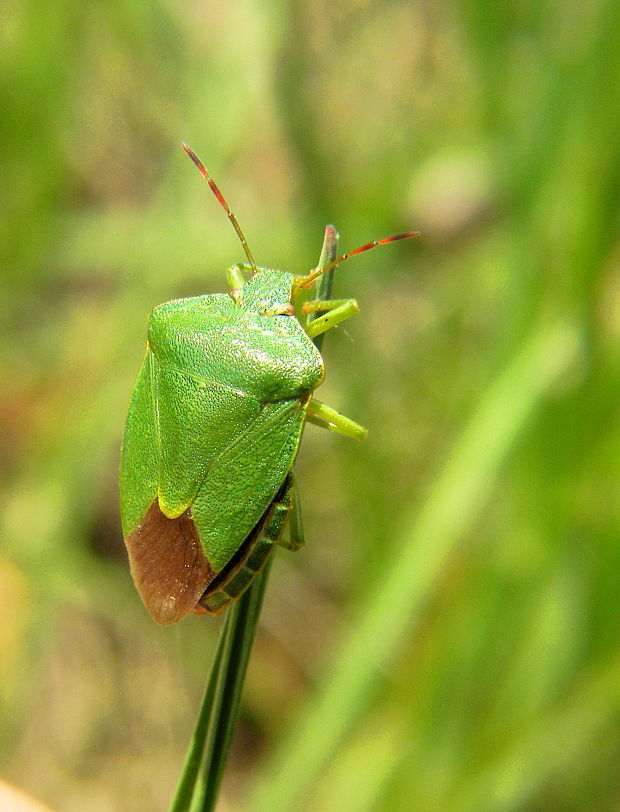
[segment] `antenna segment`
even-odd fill
[[[257,267],[245,237],[234,214],[228,205],[217,185],[208,172],[204,165],[193,151],[187,144],[183,142],[182,147],[207,181],[213,193],[220,204],[224,209],[238,236],[250,265],[251,265],[254,275],[257,271]]]
[[[300,277],[295,281],[295,288],[300,289],[309,288],[319,276],[330,270],[340,263],[355,255],[360,254],[376,247],[382,245],[400,240],[416,237],[420,235],[420,231],[411,231],[372,241],[365,244],[355,249],[345,253],[329,264],[319,269],[313,269],[308,275]]]

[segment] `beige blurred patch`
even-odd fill
[[[599,322],[602,328],[604,336],[608,339],[612,349],[617,350],[620,333],[620,241],[618,241],[612,250],[601,275],[601,282],[599,287],[598,306],[598,312]]]
[[[17,788],[0,779],[0,809],[3,812],[52,812],[51,808],[36,801]]]
[[[419,167],[411,180],[408,201],[408,209],[411,213],[411,217],[427,239],[443,240],[455,238],[467,231],[475,224],[488,216],[497,192],[493,187],[488,159],[482,152],[460,151],[452,149],[436,153]]]
[[[0,594],[2,602],[2,611],[0,615],[0,650],[3,654],[0,658],[0,690],[4,693],[10,689],[11,680],[15,678],[16,670],[16,664],[20,657],[25,627],[31,606],[28,594],[28,585],[27,578],[18,567],[5,558],[0,557]],[[0,803],[0,810],[4,808]]]

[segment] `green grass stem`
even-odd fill
[[[169,812],[211,812],[215,806],[238,715],[245,676],[258,623],[272,557],[247,590],[227,611],[221,635],[180,779]],[[329,225],[326,230],[318,267],[324,267],[338,256],[338,233]],[[327,299],[331,294],[335,269],[331,269],[318,279],[315,298]],[[314,343],[320,348],[324,334],[315,337]]]

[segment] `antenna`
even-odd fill
[[[319,269],[313,269],[308,275],[299,277],[295,281],[294,285],[298,290],[311,287],[315,280],[320,276],[342,262],[353,256],[372,249],[378,246],[397,241],[411,238],[419,236],[421,232],[415,231],[411,231],[372,241],[365,244],[351,251],[345,253],[338,258],[327,265]]]
[[[207,181],[213,193],[222,207],[223,207],[239,238],[247,258],[252,268],[253,274],[257,273],[257,267],[245,237],[234,214],[231,210],[218,187],[200,160],[190,147],[183,141],[182,147]]]

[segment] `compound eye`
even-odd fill
[[[270,307],[263,311],[263,315],[268,316],[283,315],[292,316],[296,313],[294,307],[292,303],[279,303]]]

